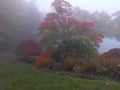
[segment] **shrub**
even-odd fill
[[[60,53],[63,58],[69,57],[76,58],[82,58],[88,60],[90,60],[94,58],[95,56],[95,50],[93,44],[90,39],[84,36],[74,35],[76,36],[74,36],[67,38],[61,42],[59,46],[58,47],[57,51],[60,52],[62,53]]]
[[[52,68],[53,66],[53,60],[51,59],[52,55],[54,52],[55,51],[47,51],[45,52],[36,58],[35,62],[35,66],[38,68],[45,67]]]
[[[115,49],[110,49],[109,51],[104,53],[102,56],[103,57],[107,59],[117,58],[116,59],[118,58],[119,60],[120,56],[120,48],[113,48]]]
[[[101,72],[101,63],[98,61],[89,61],[89,62],[83,59],[79,58],[77,60],[77,65],[76,63],[74,59],[75,58],[71,58],[69,57],[65,59],[64,62],[64,66],[66,70],[72,70],[76,72],[77,70],[77,72],[86,73],[92,73],[97,74]],[[79,71],[78,72],[78,70],[79,70]]]
[[[64,68],[62,63],[56,62],[54,62],[53,70],[58,71],[62,71],[66,68]]]
[[[106,72],[111,73],[118,73],[118,69],[117,65],[120,65],[120,59],[116,59],[115,58],[111,59],[104,59],[103,62],[104,66],[106,67],[108,71]]]
[[[98,62],[94,62],[90,61],[92,62],[84,62],[84,63],[80,65],[81,71],[81,72],[85,73],[89,73],[98,74],[100,71],[101,64]]]
[[[101,54],[102,60],[102,61],[105,67],[107,68],[109,74],[110,73],[118,73],[118,69],[117,65],[120,65],[120,48],[115,48],[113,49],[112,49],[107,52],[105,52],[102,56]]]
[[[73,58],[67,57],[63,62],[64,66],[66,70],[72,70],[75,66],[75,60]]]
[[[36,41],[32,39],[26,39],[28,40],[24,40],[19,43],[15,51],[15,54],[19,56],[24,56],[29,55],[27,56],[32,55],[36,55],[34,56],[40,55],[42,50],[41,49]]]

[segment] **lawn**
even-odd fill
[[[106,80],[93,80],[83,79],[75,77],[65,76],[54,74],[46,72],[44,72],[35,68],[31,65],[26,63],[21,62],[18,58],[11,54],[9,55],[1,55],[0,58],[0,90],[120,90],[120,83],[114,81]],[[109,84],[110,82],[110,86]]]

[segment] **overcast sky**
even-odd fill
[[[108,12],[110,14],[115,12],[116,11],[120,10],[120,0],[65,0],[68,1],[73,7],[77,6],[81,8],[81,9],[85,9],[93,12],[96,11],[100,11],[98,12],[104,11]],[[35,0],[41,11],[43,12],[47,11],[47,12],[52,10],[51,3],[55,0]]]

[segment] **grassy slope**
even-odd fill
[[[120,84],[116,82],[112,81],[102,81],[90,80],[78,78],[66,76],[63,76],[55,75],[43,72],[34,68],[27,64],[17,61],[18,60],[14,57],[10,56],[0,56],[0,90],[120,90]],[[107,82],[111,82],[112,84],[111,86],[107,86],[106,84]]]

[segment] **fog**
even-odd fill
[[[0,90],[61,90],[120,90],[120,0],[0,0]]]
[[[16,46],[21,40],[29,38],[36,38],[37,36],[37,31],[43,16],[37,8],[35,4],[32,1],[28,3],[23,0],[15,1],[17,0],[0,0],[0,36],[1,34],[0,39],[1,39],[0,48],[2,50],[11,48],[10,49],[17,47]]]
[[[119,10],[120,10],[120,4],[119,6],[120,1],[118,0],[109,0],[111,1],[107,0],[91,0],[93,1],[89,0],[65,0],[67,1],[74,7],[80,7],[82,9],[89,10],[87,11],[93,12],[97,11],[100,12],[104,11],[110,14],[111,14]],[[51,4],[54,0],[37,0],[35,1],[38,7],[41,11],[46,12],[52,11],[53,7],[52,9]]]
[[[10,0],[0,0],[0,51],[1,51],[8,48],[15,48],[20,41],[25,39],[32,38],[36,40],[38,40],[38,29],[41,23],[46,15],[46,13],[54,11],[51,5],[51,4],[54,0]],[[80,21],[92,21],[95,23],[94,32],[95,33],[102,33],[104,36],[103,42],[100,44],[100,48],[98,50],[100,54],[106,52],[112,48],[120,48],[120,10],[120,1],[118,0],[99,0],[101,1],[93,0],[66,0],[70,2],[73,7],[72,11],[73,17]]]

